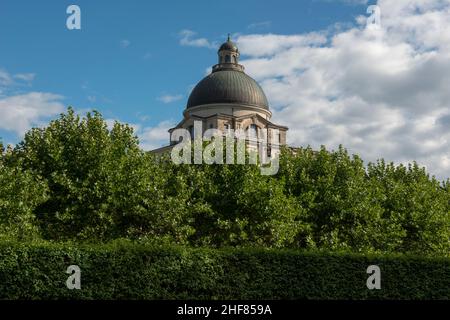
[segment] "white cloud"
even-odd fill
[[[63,112],[65,109],[61,101],[65,98],[63,96],[55,94],[43,92],[38,92],[20,93],[16,92],[18,87],[25,85],[30,86],[36,75],[33,73],[25,73],[11,74],[0,68],[0,130],[11,131],[20,136],[33,127],[44,125],[51,117]]]
[[[341,2],[345,4],[352,5],[363,5],[368,3],[368,0],[316,0],[314,1],[327,2],[337,2],[335,1]]]
[[[255,57],[270,56],[278,53],[281,51],[287,50],[294,47],[302,47],[320,45],[324,44],[327,40],[325,34],[319,33],[311,33],[304,35],[276,35],[272,34],[254,35],[242,35],[238,37],[237,42],[241,53]]]
[[[142,114],[138,113],[137,115],[139,119],[139,120],[144,122],[150,120],[151,118],[151,116],[147,114]]]
[[[263,22],[258,22],[250,24],[247,28],[250,29],[254,29],[267,28],[271,26],[272,22],[270,21],[261,21]]]
[[[179,94],[172,95],[168,94],[165,94],[161,96],[156,99],[166,104],[181,100],[183,97],[183,95]]]
[[[165,120],[160,122],[154,126],[143,126],[142,124],[136,123],[129,124],[129,126],[133,128],[134,134],[138,137],[140,146],[144,150],[149,151],[165,146],[169,145],[170,135],[168,132],[168,130],[176,125],[175,121],[171,120]],[[111,130],[116,122],[123,123],[118,119],[112,119],[110,118],[105,120],[108,129]],[[148,118],[144,119],[148,121]]]
[[[131,42],[129,40],[125,39],[120,41],[120,45],[122,48],[126,48],[130,46]]]
[[[33,127],[45,124],[48,119],[64,111],[64,107],[61,101],[63,97],[55,94],[40,92],[31,92],[26,94],[12,96],[0,99],[0,129],[14,132],[19,135],[23,135],[28,130]]]
[[[354,5],[360,5],[367,4],[368,2],[368,0],[338,0],[347,4]]]
[[[145,127],[141,129],[136,132],[139,138],[140,142],[140,146],[145,150],[150,150],[158,148],[169,144],[170,136],[168,132],[169,129],[175,126],[175,121],[166,120],[161,122],[157,125],[153,127]]]
[[[331,35],[325,32],[290,35],[258,34],[240,36],[237,40],[242,54],[248,55],[248,59],[243,62],[248,73],[260,81],[271,103],[275,122],[289,126],[288,138],[291,145],[311,145],[316,148],[323,144],[329,148],[336,148],[341,143],[352,152],[361,154],[365,160],[373,161],[380,157],[400,163],[416,160],[441,179],[449,177],[450,155],[450,0],[381,0],[377,3],[381,9],[382,30],[367,30],[364,25],[366,16],[358,17],[356,26],[342,30],[335,30]]]
[[[13,84],[14,82],[12,77],[9,73],[4,70],[0,69],[0,90],[1,88],[2,87],[9,86]]]
[[[180,45],[187,46],[200,47],[204,47],[213,49],[217,47],[217,43],[211,42],[205,38],[200,38],[196,37],[197,33],[191,30],[186,29],[179,32],[180,41]]]
[[[24,73],[20,74],[15,74],[14,77],[16,79],[22,80],[28,82],[29,82],[33,81],[36,75],[33,73]]]
[[[29,85],[34,79],[36,75],[37,74],[31,73],[25,73],[11,74],[5,70],[1,69],[0,70],[0,94],[4,92],[8,91],[18,86]]]
[[[109,119],[105,119],[105,122],[108,130],[112,130],[116,122],[120,123],[124,123],[118,119],[107,118]],[[133,124],[128,124],[133,130],[133,131],[136,135],[140,132],[142,127],[140,124],[132,123]],[[93,111],[91,110],[77,110],[77,113],[81,115],[82,114]]]

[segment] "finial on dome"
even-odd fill
[[[228,33],[227,42],[231,42],[231,35],[232,34]]]

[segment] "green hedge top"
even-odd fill
[[[179,247],[175,246],[159,247],[128,243],[102,245],[34,244],[3,242],[0,246],[0,299],[7,299],[450,299],[450,258],[428,258],[394,255],[362,255],[341,253],[307,252],[296,250],[264,249],[215,249]],[[378,265],[381,271],[381,289],[369,290],[365,284],[370,274],[366,273],[368,265]],[[66,282],[69,276],[66,271],[71,264],[81,268],[81,289],[67,289]]]

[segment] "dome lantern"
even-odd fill
[[[239,58],[240,54],[238,49],[235,43],[231,41],[230,34],[228,34],[227,41],[221,45],[218,51],[218,64],[213,67],[213,72],[226,69],[233,69],[243,71],[244,69],[242,65],[239,65]]]

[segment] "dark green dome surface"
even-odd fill
[[[269,109],[269,105],[266,97],[260,85],[253,79],[243,72],[235,70],[220,70],[212,73],[198,83],[191,93],[187,104],[187,108],[206,104],[221,103],[234,103],[254,106],[262,108]]]

